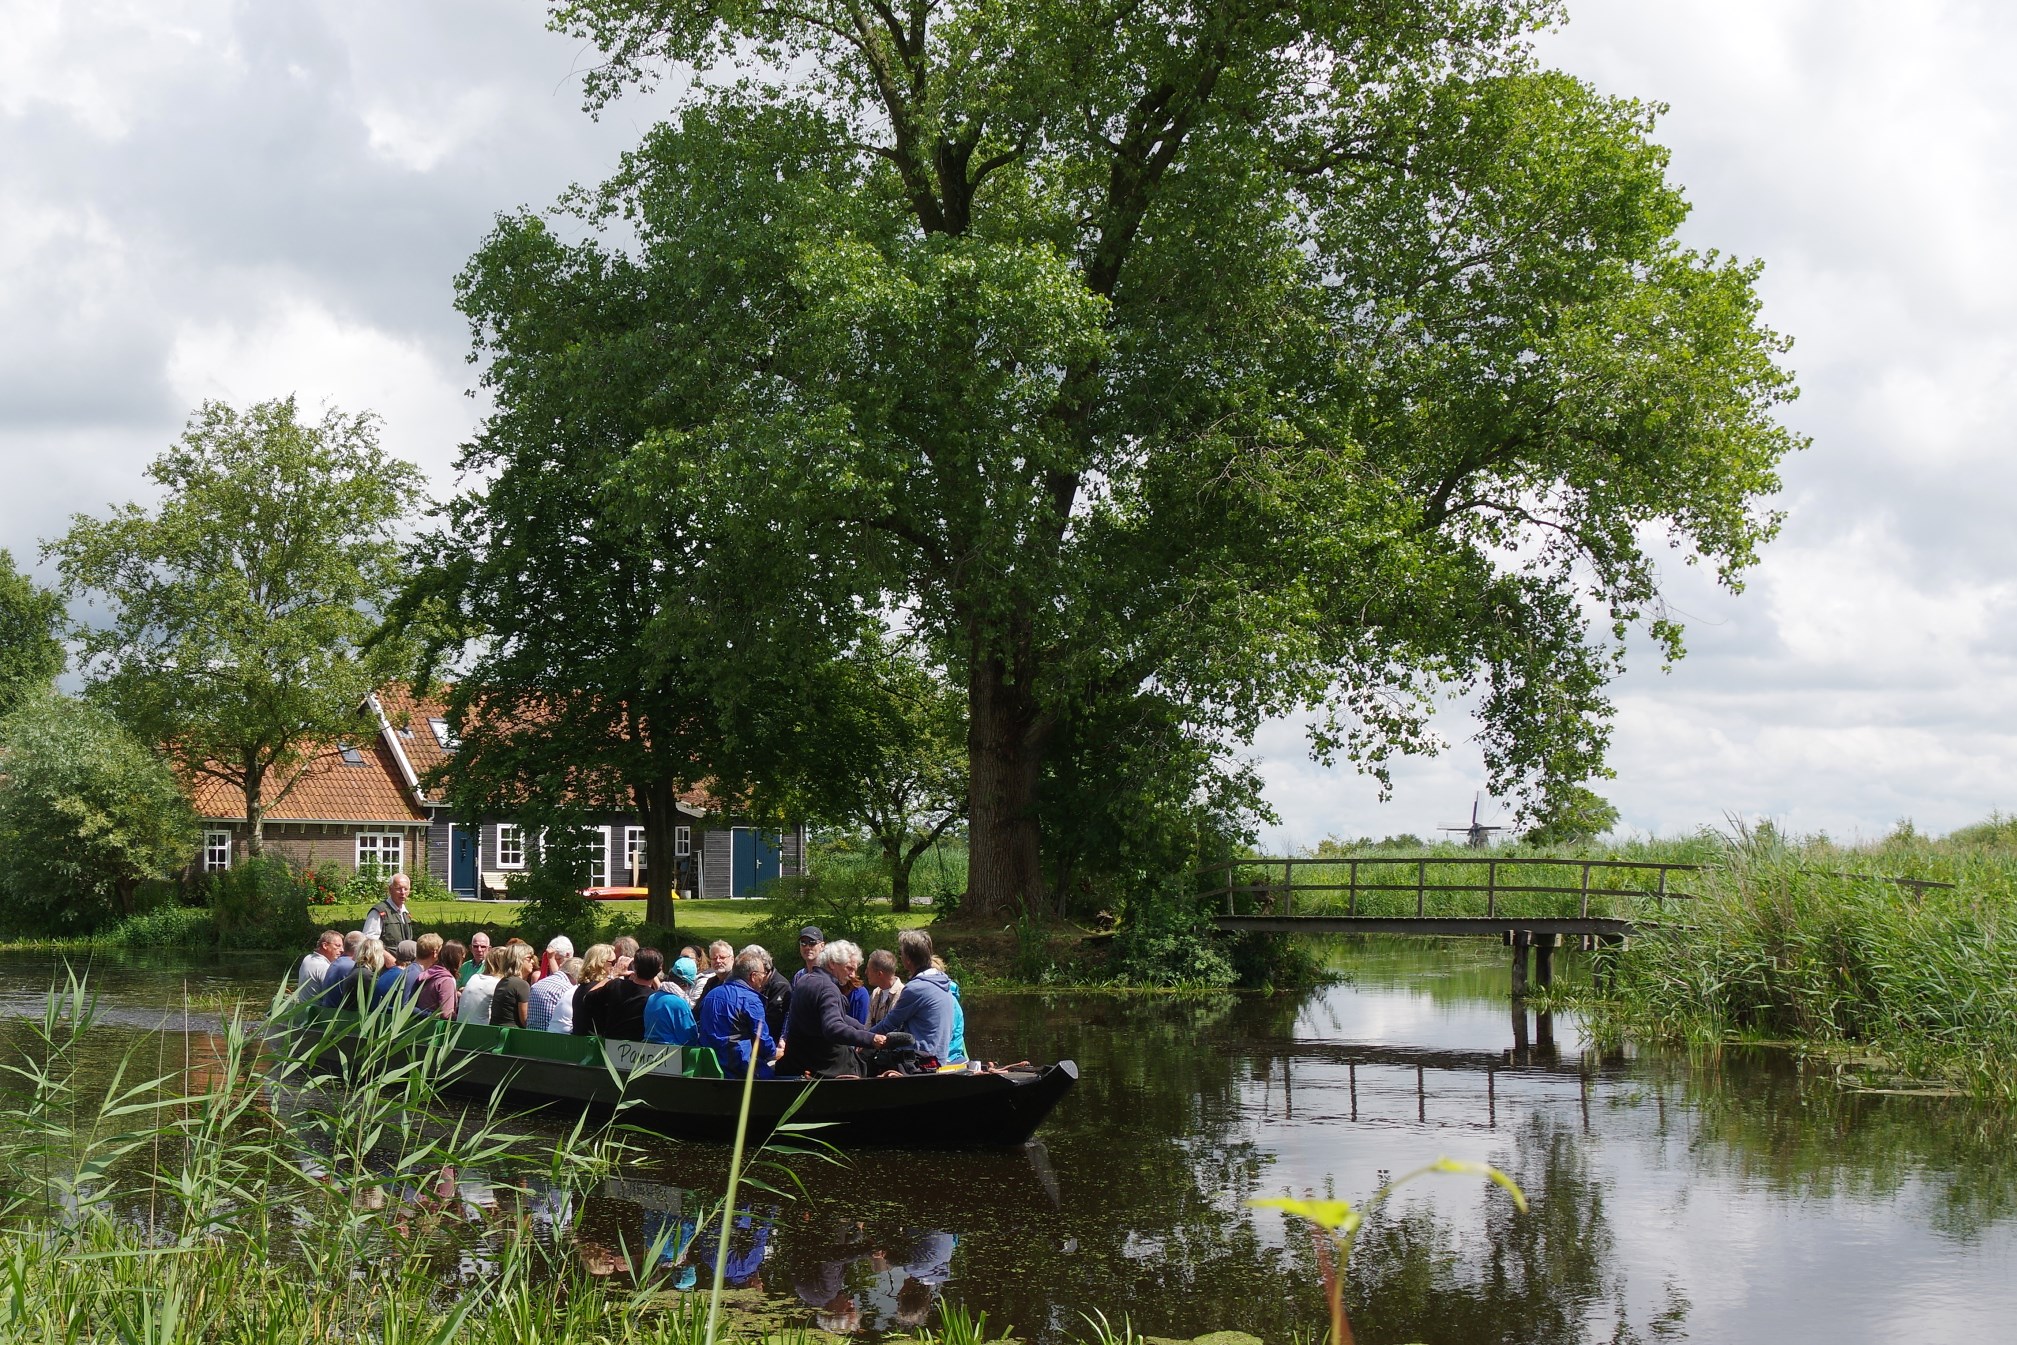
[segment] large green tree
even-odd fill
[[[133,913],[141,882],[170,875],[191,863],[198,837],[196,818],[167,763],[130,734],[103,708],[44,689],[23,699],[0,724],[0,745],[6,752],[5,780],[0,785],[0,925],[25,933],[84,933]]]
[[[795,774],[778,768],[775,753],[802,741],[802,726],[774,713],[862,627],[852,565],[827,529],[765,507],[769,487],[751,472],[763,465],[700,445],[672,457],[636,451],[656,437],[724,414],[761,314],[738,309],[733,268],[752,260],[750,249],[730,246],[736,215],[721,211],[711,245],[649,265],[588,243],[568,244],[534,218],[506,218],[459,278],[459,304],[471,320],[495,407],[461,460],[476,485],[448,501],[442,526],[419,545],[417,571],[398,612],[403,627],[427,633],[436,654],[456,675],[448,697],[462,745],[442,776],[465,814],[547,820],[598,807],[634,808],[645,830],[649,921],[672,925],[673,841],[682,793],[704,786],[722,806],[746,815],[781,810]],[[761,181],[749,181],[751,208],[766,200]]]
[[[1086,791],[1113,760],[1096,735],[1160,723],[1210,775],[1273,713],[1313,713],[1316,749],[1380,769],[1390,753],[1432,747],[1426,716],[1441,693],[1475,690],[1493,786],[1539,807],[1600,770],[1623,633],[1642,620],[1675,656],[1680,633],[1659,603],[1658,553],[1672,546],[1735,586],[1777,524],[1761,505],[1793,440],[1771,414],[1792,393],[1779,338],[1759,324],[1754,267],[1679,245],[1685,205],[1652,138],[1653,110],[1536,66],[1525,40],[1554,8],[1476,0],[1173,0],[1169,3],[576,0],[554,6],[553,24],[600,47],[588,100],[733,59],[739,79],[683,79],[682,109],[583,210],[608,236],[550,252],[545,282],[566,293],[584,274],[703,278],[691,310],[636,323],[632,348],[668,390],[704,375],[699,395],[660,402],[671,422],[636,441],[640,480],[729,454],[742,465],[736,509],[839,531],[863,603],[897,603],[966,682],[973,904],[988,911],[1034,903],[1064,867],[1046,835],[1047,797]]]
[[[60,595],[41,587],[16,568],[10,552],[0,548],[0,717],[4,717],[23,699],[48,688],[64,668],[66,660],[60,633],[64,621]]]
[[[101,519],[78,514],[64,538],[49,544],[69,595],[93,597],[107,619],[81,629],[81,659],[91,692],[145,740],[169,750],[187,776],[222,780],[242,799],[250,853],[261,852],[264,815],[290,792],[310,762],[376,730],[359,709],[370,691],[406,670],[406,648],[396,640],[366,645],[400,579],[400,527],[421,500],[419,470],[379,447],[376,416],[327,410],[319,421],[303,422],[291,397],[238,409],[214,400],[199,407],[179,441],[152,462],[146,474],[161,492],[157,505],[123,505]]]

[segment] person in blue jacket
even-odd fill
[[[693,1045],[699,1038],[696,1017],[687,993],[697,970],[694,960],[684,956],[674,960],[669,983],[662,983],[647,1001],[644,1013],[644,1042],[677,1046]]]
[[[765,1022],[763,997],[753,988],[753,982],[767,975],[768,961],[763,951],[754,947],[746,948],[736,959],[729,979],[721,988],[704,996],[697,1023],[699,1044],[715,1049],[724,1071],[732,1077],[742,1078],[748,1068],[751,1046],[755,1046],[759,1077],[770,1078],[777,1049]],[[738,1020],[753,1024],[755,1042],[739,1033]]]
[[[900,932],[897,947],[910,977],[896,1003],[884,1017],[869,1029],[875,1033],[907,1032],[915,1039],[918,1055],[942,1064],[950,1061],[953,1030],[958,1005],[952,993],[950,979],[934,965],[933,948],[929,934],[918,928]]]

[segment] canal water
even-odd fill
[[[1346,1279],[1360,1342],[1968,1342],[2017,1338],[2017,1117],[1960,1100],[1848,1094],[1783,1052],[1755,1050],[1704,1060],[1642,1049],[1598,1051],[1569,1019],[1548,1023],[1510,1011],[1504,964],[1475,945],[1391,940],[1339,946],[1340,984],[1297,995],[1172,997],[1070,993],[968,995],[968,1039],[975,1053],[1003,1060],[1075,1058],[1083,1077],[1028,1151],[1005,1154],[857,1153],[843,1166],[800,1162],[804,1195],[756,1197],[729,1241],[727,1276],[781,1319],[870,1338],[939,1323],[946,1303],[1031,1343],[1082,1339],[1088,1313],[1170,1340],[1235,1329],[1275,1343],[1321,1335],[1327,1251],[1301,1224],[1245,1202],[1270,1195],[1365,1197],[1385,1180],[1442,1156],[1497,1164],[1526,1190],[1529,1214],[1477,1178],[1438,1176],[1408,1185],[1368,1221]],[[706,1288],[718,1248],[691,1223],[723,1185],[725,1150],[652,1139],[636,1165],[577,1207],[551,1213],[589,1268],[611,1272],[652,1245],[688,1251],[665,1275]],[[101,959],[90,969],[109,1039],[166,1030],[165,1053],[213,1025],[220,997],[263,997],[276,970],[260,958],[208,958],[170,966]],[[0,956],[0,1051],[10,1050],[52,979],[51,958]],[[466,1173],[462,1195],[477,1220],[499,1203],[480,1173]],[[481,1239],[460,1273],[482,1277]]]

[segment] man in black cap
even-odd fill
[[[826,945],[823,933],[817,926],[808,925],[800,930],[798,941],[799,951],[803,966],[792,977],[793,985],[819,965],[819,958]]]

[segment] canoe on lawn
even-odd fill
[[[727,1141],[733,1138],[743,1087],[741,1078],[725,1078],[711,1049],[668,1047],[522,1029],[412,1019],[396,1029],[402,1052],[438,1041],[449,1068],[448,1092],[483,1099],[499,1094],[513,1105],[623,1115],[623,1120],[683,1139]],[[752,1093],[750,1137],[753,1142],[768,1136],[801,1094],[811,1091],[789,1120],[819,1126],[812,1137],[841,1147],[1002,1148],[1025,1144],[1079,1076],[1075,1062],[1063,1061],[1038,1068],[984,1072],[971,1069],[879,1079],[757,1079]],[[312,1009],[291,1014],[287,1026],[296,1049],[348,1072],[363,1021],[355,1012]]]

